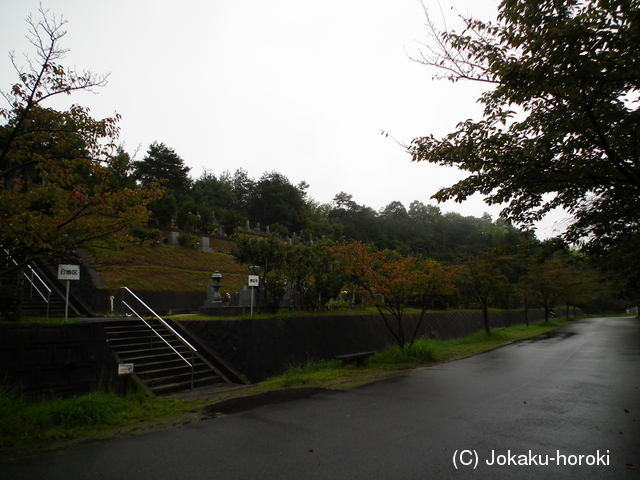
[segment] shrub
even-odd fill
[[[194,235],[186,233],[181,233],[178,237],[178,242],[180,246],[190,249],[197,249],[199,241],[198,237]]]

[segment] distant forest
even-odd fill
[[[196,181],[188,177],[189,169],[175,152],[164,144],[152,143],[144,159],[134,163],[136,180],[143,183],[161,179],[165,188],[162,198],[149,205],[154,225],[165,228],[171,226],[196,233],[207,234],[212,233],[217,223],[229,235],[249,221],[252,227],[260,225],[263,231],[269,226],[270,231],[284,235],[296,235],[304,240],[324,238],[357,240],[374,245],[378,248],[394,250],[402,254],[422,254],[435,259],[450,261],[462,254],[478,252],[487,248],[508,245],[516,245],[534,238],[501,219],[493,220],[488,214],[479,218],[451,212],[443,213],[439,207],[414,201],[407,207],[396,200],[378,211],[353,201],[352,195],[344,192],[337,193],[330,204],[321,204],[308,197],[306,181],[294,186],[285,175],[275,171],[265,173],[258,179],[250,178],[246,170],[238,169],[233,173],[226,171],[218,175],[206,170]]]

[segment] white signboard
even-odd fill
[[[255,275],[250,275],[248,278],[248,286],[252,287],[256,286],[255,287],[259,286],[259,276]]]
[[[128,363],[126,364],[119,364],[118,367],[118,375],[122,376],[125,375],[129,375],[133,374],[134,368],[134,364],[132,363]]]
[[[80,266],[76,265],[58,265],[58,280],[80,280]]]

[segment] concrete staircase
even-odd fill
[[[66,305],[64,285],[47,274],[44,269],[33,263],[20,270],[15,270],[8,274],[5,270],[0,271],[0,284],[16,286],[20,281],[22,285],[22,296],[21,311],[22,315],[32,317],[64,317]],[[70,317],[82,315],[76,307],[76,299],[71,294],[68,313]],[[0,249],[0,260],[6,260],[8,253],[5,249]]]
[[[25,278],[23,286],[23,290],[22,315],[33,317],[37,316],[42,317],[65,317],[66,299],[55,291],[50,294],[40,286],[39,288],[45,298],[43,298],[36,288]],[[72,304],[69,308],[69,316],[77,316],[78,314],[74,309]]]
[[[198,352],[194,352],[186,345],[170,330],[157,320],[146,320],[171,346],[166,343],[157,335],[140,319],[125,319],[105,322],[104,326],[108,341],[119,363],[132,363],[134,367],[134,379],[144,386],[149,394],[159,396],[206,386],[216,386],[225,387],[233,384],[228,378]]]

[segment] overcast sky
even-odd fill
[[[430,198],[438,189],[465,177],[459,170],[414,162],[396,141],[409,143],[413,138],[430,134],[442,137],[468,118],[480,118],[481,107],[475,102],[486,86],[470,82],[456,83],[432,79],[434,72],[412,60],[428,37],[421,0],[101,0],[42,0],[43,7],[65,18],[68,33],[61,44],[70,49],[64,65],[110,74],[108,85],[96,94],[76,94],[70,100],[89,107],[94,117],[122,115],[120,140],[131,154],[140,146],[136,159],[141,159],[152,142],[162,142],[175,150],[190,168],[195,179],[206,169],[217,175],[243,167],[253,179],[274,170],[286,175],[294,185],[306,180],[309,196],[321,203],[329,203],[339,191],[351,194],[355,202],[378,210],[393,201],[401,201],[407,209],[413,200],[436,205]],[[0,88],[6,91],[17,80],[7,53],[14,50],[21,64],[22,54],[34,52],[25,38],[29,12],[38,18],[39,0],[0,0]],[[456,12],[482,19],[494,19],[499,0],[423,0],[426,7],[441,27],[445,18],[449,29],[457,25]],[[496,218],[500,208],[486,206],[479,197],[462,204],[440,204],[440,209],[479,217],[486,211]],[[551,220],[538,230],[539,238],[553,235]]]

